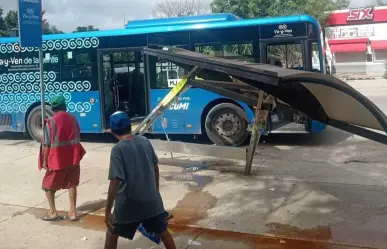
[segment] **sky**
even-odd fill
[[[78,26],[94,25],[94,27],[101,29],[107,29],[122,28],[128,20],[143,19],[151,18],[152,8],[158,0],[75,0],[43,0],[43,9],[46,10],[45,18],[49,21],[51,25],[55,25],[59,29],[65,32],[71,32]],[[17,0],[0,0],[0,5],[4,10],[6,12],[11,9],[16,10],[17,6]],[[366,6],[370,3],[376,2],[376,0],[351,0],[350,7],[362,7]]]

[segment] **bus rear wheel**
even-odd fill
[[[29,114],[26,122],[27,128],[29,134],[32,139],[38,142],[41,142],[41,138],[43,134],[42,124],[41,117],[42,117],[41,112],[42,109],[41,106],[36,106],[38,107],[33,108]],[[49,106],[45,106],[45,114],[46,118],[53,116],[53,112]]]
[[[222,103],[212,108],[207,115],[205,122],[205,128],[207,135],[212,142],[217,145],[232,146],[238,146],[244,143],[248,135],[248,131],[247,130],[248,124],[244,117],[245,115],[243,110],[239,107],[234,104],[228,103]]]

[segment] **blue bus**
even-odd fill
[[[312,16],[304,15],[244,20],[232,14],[212,14],[203,16],[131,21],[125,28],[114,30],[48,35],[43,36],[45,95],[47,103],[55,95],[62,94],[67,100],[69,112],[75,115],[79,121],[82,133],[103,133],[109,130],[108,118],[115,110],[122,110],[128,113],[135,124],[143,119],[171,89],[185,72],[179,67],[168,61],[156,60],[155,81],[149,82],[146,72],[147,64],[141,52],[142,48],[153,45],[178,47],[215,56],[258,63],[270,63],[284,67],[325,73],[323,49],[323,39],[319,23]],[[215,144],[233,146],[241,145],[248,135],[248,126],[253,119],[253,108],[243,103],[197,88],[191,88],[176,101],[151,128],[150,132],[156,134],[206,134]],[[28,132],[33,139],[40,140],[42,132],[41,119],[38,48],[21,48],[18,44],[18,38],[0,38],[0,126],[3,131]],[[285,104],[278,102],[270,116],[266,133],[305,133],[322,131],[325,126],[308,118]],[[52,115],[49,105],[46,105],[47,116]]]

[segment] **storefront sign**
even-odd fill
[[[371,20],[371,22],[374,18],[374,7],[366,7],[368,8],[364,8],[350,9],[347,18],[347,22],[354,22],[358,21]]]

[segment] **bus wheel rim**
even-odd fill
[[[38,135],[41,136],[43,135],[43,131],[41,119],[41,115],[37,114],[36,114],[34,118],[33,125],[33,132]]]
[[[241,128],[241,120],[236,114],[227,112],[228,113],[223,113],[216,118],[215,123],[215,127],[217,131],[221,136],[228,137],[233,137],[237,136]]]

